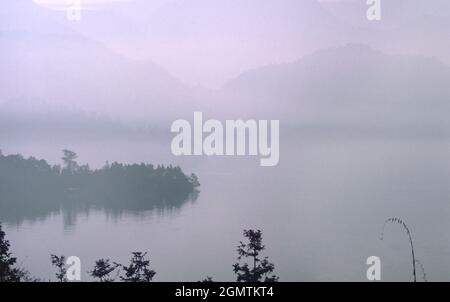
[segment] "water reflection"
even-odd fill
[[[54,216],[61,215],[63,222],[64,230],[68,231],[73,229],[76,225],[77,221],[80,216],[89,217],[91,213],[101,212],[107,219],[111,219],[116,223],[125,216],[129,216],[136,220],[152,217],[165,217],[179,214],[185,205],[193,204],[197,201],[200,191],[196,190],[183,199],[167,201],[160,201],[156,203],[144,203],[137,205],[128,206],[127,202],[111,204],[111,206],[87,206],[82,203],[69,205],[63,205],[59,208],[29,207],[14,207],[6,206],[0,202],[0,220],[7,225],[20,226],[25,223],[34,223],[46,221],[49,217]],[[36,204],[40,201],[34,201]]]
[[[196,175],[186,176],[180,167],[143,164],[124,165],[119,163],[107,164],[102,169],[92,170],[87,165],[81,166],[74,160],[78,157],[73,151],[64,150],[63,160],[64,164],[62,168],[58,165],[51,166],[44,160],[38,160],[32,157],[26,159],[19,155],[11,155],[5,156],[0,153],[0,221],[10,224],[18,225],[25,221],[35,221],[44,220],[53,214],[62,213],[65,228],[70,228],[75,225],[77,217],[81,213],[88,214],[93,210],[101,211],[115,219],[119,218],[124,214],[131,214],[137,217],[146,212],[154,212],[160,215],[178,210],[187,202],[194,202],[197,198],[199,193],[198,188],[200,184]]]
[[[153,203],[144,203],[139,206],[125,207],[119,205],[126,205],[126,203],[117,204],[113,207],[63,207],[59,212],[62,217],[64,228],[64,230],[69,231],[75,227],[79,216],[85,216],[87,219],[92,212],[99,212],[106,216],[107,220],[111,220],[117,223],[125,216],[132,217],[134,221],[152,217],[164,217],[176,215],[181,212],[185,205],[193,204],[196,202],[200,192],[199,190],[196,190],[187,196],[187,198],[169,202],[165,202],[163,201],[152,204]]]

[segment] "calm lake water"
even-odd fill
[[[170,156],[170,143],[141,143],[122,141],[111,141],[78,143],[13,141],[2,147],[4,154],[15,153],[47,159],[50,163],[60,163],[60,149],[68,148],[78,153],[80,163],[88,163],[93,167],[101,167],[105,161],[163,163],[179,164],[185,172],[195,172],[201,181],[200,193],[196,201],[186,201],[180,209],[127,213],[117,216],[94,210],[75,213],[62,212],[18,223],[5,224],[5,230],[21,266],[27,268],[34,276],[44,279],[54,279],[54,270],[50,264],[50,253],[81,257],[84,281],[90,280],[86,272],[91,269],[96,259],[109,258],[117,262],[128,263],[131,251],[148,251],[157,274],[154,281],[197,281],[208,275],[219,281],[234,281],[232,266],[236,260],[236,247],[245,228],[261,228],[267,249],[265,253],[276,266],[276,272],[282,281],[366,281],[366,259],[374,254],[382,259],[382,280],[387,281],[408,281],[412,279],[411,259],[408,239],[398,225],[387,225],[384,241],[380,240],[382,225],[387,218],[396,216],[405,220],[411,229],[418,259],[423,263],[429,281],[450,280],[450,142],[445,140],[331,139],[310,139],[282,140],[280,162],[277,167],[260,167],[258,158],[227,158],[187,157],[177,158]],[[418,279],[422,280],[422,273],[418,267]]]

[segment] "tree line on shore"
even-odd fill
[[[269,262],[268,257],[262,257],[261,253],[266,249],[262,242],[262,232],[259,230],[244,230],[243,234],[246,240],[245,242],[240,241],[237,248],[238,256],[238,261],[232,266],[235,274],[237,282],[277,282],[280,278],[274,274],[275,267],[273,263]],[[100,259],[96,261],[94,267],[88,273],[93,280],[100,282],[151,282],[157,273],[151,268],[151,264],[147,252],[132,252],[132,256],[129,264],[122,264],[114,262],[109,259]],[[10,242],[6,239],[6,235],[0,223],[0,282],[39,282],[44,281],[32,277],[30,273],[25,269],[17,266],[17,258],[13,256],[10,250]],[[50,256],[52,265],[56,268],[55,279],[59,282],[68,282],[66,257],[64,255],[58,256],[53,254]],[[200,282],[214,282],[212,277],[207,276]]]
[[[77,161],[77,154],[69,150],[63,150],[63,166],[49,164],[44,160],[39,160],[33,157],[27,159],[20,155],[3,155],[0,150],[0,219],[8,221],[19,222],[25,219],[44,216],[62,209],[80,209],[95,208],[105,210],[114,214],[126,210],[130,211],[149,210],[156,208],[172,208],[181,206],[184,202],[197,193],[200,185],[198,178],[195,174],[186,175],[179,166],[155,166],[143,163],[138,164],[106,163],[101,169],[92,169],[87,165],[80,165]]]

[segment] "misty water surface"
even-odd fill
[[[259,228],[263,230],[267,256],[275,263],[277,273],[283,281],[321,281],[366,280],[366,259],[373,254],[382,258],[382,280],[408,281],[412,279],[410,251],[406,236],[397,225],[388,225],[384,241],[379,240],[384,219],[395,216],[403,218],[410,226],[416,247],[416,256],[423,263],[429,280],[449,280],[450,236],[447,231],[450,224],[446,218],[450,212],[450,191],[447,181],[450,175],[450,143],[446,140],[423,139],[409,140],[396,139],[292,138],[282,139],[280,165],[270,168],[259,167],[257,158],[184,157],[178,158],[170,156],[170,146],[165,142],[155,143],[110,141],[99,144],[89,142],[72,144],[41,142],[15,142],[2,149],[5,154],[20,153],[46,159],[51,163],[60,163],[60,149],[69,147],[78,152],[80,164],[86,162],[94,167],[103,165],[105,161],[165,163],[179,164],[187,172],[195,172],[199,177],[201,184],[199,197],[194,200],[188,200],[177,209],[161,209],[154,211],[126,212],[116,217],[101,211],[64,212],[17,223],[7,223],[5,230],[20,264],[29,269],[33,275],[45,279],[53,279],[54,271],[50,264],[50,253],[80,256],[82,261],[83,279],[88,280],[86,272],[91,269],[96,259],[108,257],[118,262],[127,262],[131,251],[148,251],[157,274],[154,281],[197,281],[210,274],[216,280],[233,281],[234,277],[231,266],[236,260],[235,249],[244,228]]]

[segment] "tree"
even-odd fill
[[[78,165],[76,161],[76,160],[78,157],[76,153],[72,151],[65,149],[63,151],[63,155],[62,159],[64,163],[65,168],[70,174],[74,173]]]
[[[67,275],[66,260],[65,256],[57,256],[52,254],[51,257],[52,265],[53,265],[57,268],[56,277],[59,282],[67,282]]]
[[[125,276],[120,277],[122,281],[129,282],[148,282],[152,281],[153,277],[155,276],[156,272],[150,269],[150,261],[145,259],[147,253],[133,252],[132,254],[133,256],[129,266],[119,265],[123,268],[125,272]]]
[[[262,232],[259,230],[244,230],[243,234],[249,241],[249,243],[240,242],[237,249],[239,262],[243,258],[250,258],[252,261],[252,268],[247,262],[242,265],[239,263],[233,264],[234,271],[237,276],[237,282],[277,282],[279,278],[272,274],[274,270],[274,264],[270,263],[267,257],[261,259],[259,256],[261,252],[266,248],[262,243]]]
[[[39,281],[36,279],[32,278],[27,270],[20,268],[15,267],[17,260],[14,256],[13,258],[9,250],[10,246],[10,242],[5,239],[7,234],[2,230],[2,226],[0,223],[0,282],[19,282],[24,281],[28,282]]]
[[[0,282],[13,282],[20,281],[16,273],[16,271],[13,267],[18,259],[12,257],[9,251],[10,245],[9,241],[5,239],[6,235],[2,228],[0,223]]]
[[[115,280],[109,276],[113,271],[115,271],[119,264],[113,263],[115,264],[110,264],[110,260],[108,259],[101,259],[97,261],[96,262],[96,263],[93,270],[89,273],[93,278],[97,279],[101,282],[112,282]]]
[[[192,173],[189,178],[189,180],[193,187],[195,188],[200,186],[200,183],[198,177],[193,173]]]

